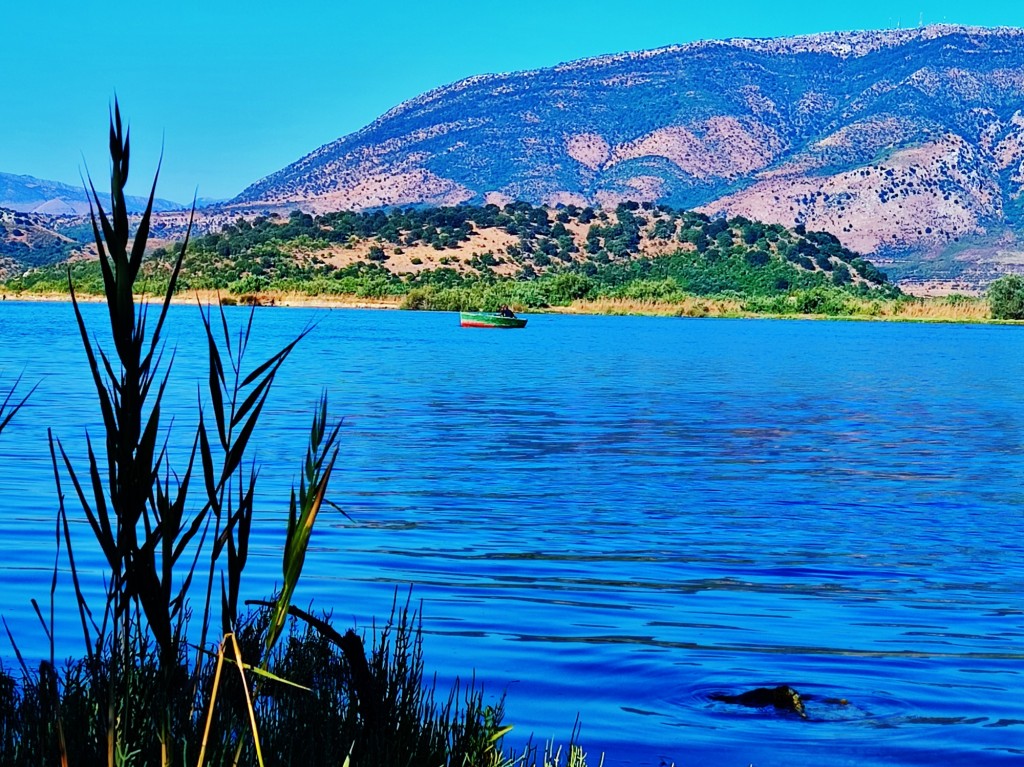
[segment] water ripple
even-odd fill
[[[345,423],[332,494],[349,518],[329,512],[315,534],[299,594],[346,623],[367,627],[389,611],[395,587],[415,583],[415,599],[423,600],[426,662],[445,681],[474,670],[495,694],[508,689],[508,713],[517,733],[565,739],[578,711],[589,752],[608,751],[607,765],[631,764],[1002,765],[1019,753],[1024,613],[1024,337],[1019,328],[535,316],[522,334],[472,333],[444,314],[261,310],[256,313],[257,354],[276,349],[314,318],[319,325],[286,365],[254,441],[263,469],[246,586],[252,597],[265,597],[279,577],[282,521],[307,434],[308,414],[324,386]],[[4,612],[29,656],[48,651],[28,600],[47,595],[53,559],[55,493],[45,428],[53,426],[75,463],[84,459],[84,433],[99,434],[100,421],[68,306],[0,303],[0,354],[4,373],[41,386],[0,440],[0,531],[8,545],[0,575]],[[168,446],[176,462],[188,455],[195,397],[207,374],[195,308],[174,307],[167,341],[176,353],[167,411],[176,421]],[[721,706],[708,697],[712,692],[788,683],[808,696],[809,722]],[[103,557],[86,542],[88,526],[71,512],[86,589],[98,593]],[[79,632],[72,614],[58,610],[58,633],[73,639]],[[103,308],[86,306],[85,319],[98,330]]]

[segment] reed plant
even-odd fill
[[[3,398],[0,402],[0,435],[20,409],[24,406],[35,389],[35,387],[19,399],[16,393],[21,380],[19,377],[3,396]]]
[[[108,213],[90,179],[91,219],[102,277],[110,348],[95,342],[81,310],[72,273],[68,271],[68,289],[102,420],[102,439],[86,436],[86,462],[79,468],[58,436],[49,436],[58,502],[54,530],[57,554],[50,585],[49,615],[32,600],[49,642],[49,658],[32,667],[9,632],[21,673],[0,666],[0,763],[11,767],[254,764],[366,767],[425,764],[458,767],[554,766],[559,752],[528,747],[521,757],[503,754],[503,700],[488,706],[478,686],[456,684],[446,697],[436,698],[433,684],[425,682],[419,616],[408,601],[394,604],[390,619],[369,637],[333,629],[329,615],[315,615],[292,604],[315,523],[327,500],[330,479],[338,459],[339,423],[331,423],[325,393],[315,408],[297,489],[291,493],[282,557],[282,585],[270,599],[246,604],[241,601],[251,533],[259,502],[251,442],[277,375],[308,328],[270,357],[250,365],[247,356],[256,310],[234,331],[223,308],[200,308],[208,355],[207,408],[200,406],[185,466],[172,467],[163,412],[173,356],[162,339],[192,226],[167,273],[162,298],[153,306],[137,299],[157,183],[154,177],[148,205],[132,231],[124,196],[130,165],[130,141],[115,100],[110,121],[111,193]],[[102,604],[92,604],[75,556],[78,546],[64,488],[79,507],[106,564]],[[69,573],[83,644],[83,654],[58,665],[54,619],[60,572]],[[16,383],[0,402],[0,433],[28,397],[15,397]],[[583,766],[582,751],[571,743],[569,764]]]

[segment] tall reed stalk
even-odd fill
[[[20,376],[4,396],[0,404],[0,434],[4,430],[17,413],[27,402],[36,387],[33,388],[19,400],[17,400],[15,394],[20,383]]]
[[[53,567],[49,621],[32,601],[50,641],[50,657],[34,673],[19,653],[23,685],[19,686],[0,665],[0,764],[12,767],[117,765],[235,765],[255,760],[258,764],[369,767],[428,764],[452,767],[513,767],[500,749],[502,705],[486,707],[479,688],[455,686],[445,704],[438,704],[423,678],[421,634],[416,612],[398,605],[368,654],[356,632],[337,633],[328,621],[291,604],[338,455],[339,426],[329,424],[326,393],[315,410],[297,489],[291,493],[282,557],[282,584],[277,594],[254,612],[240,612],[240,596],[257,502],[258,469],[249,454],[250,443],[279,370],[309,328],[270,357],[250,367],[246,359],[254,318],[251,310],[243,328],[232,334],[224,309],[201,311],[209,359],[209,418],[201,405],[187,460],[180,472],[170,465],[162,410],[174,354],[165,362],[162,335],[193,224],[172,266],[166,293],[153,310],[134,296],[150,229],[156,178],[133,238],[124,195],[129,170],[130,144],[116,100],[110,119],[111,203],[108,214],[90,180],[91,220],[102,272],[112,353],[91,338],[69,274],[69,290],[103,425],[101,446],[87,433],[85,469],[77,469],[60,440],[50,434],[50,447],[58,498],[55,532],[58,552],[68,565],[82,630],[85,657],[56,668],[54,614],[60,561]],[[61,477],[66,477],[106,563],[104,602],[97,610],[90,606],[77,564]],[[14,397],[15,385],[0,402],[0,432],[26,400]],[[187,628],[195,589],[202,609],[198,645],[191,643]],[[218,582],[222,640],[211,643]]]
[[[156,178],[132,240],[124,192],[129,173],[130,139],[115,101],[110,123],[111,190],[109,215],[90,180],[91,220],[102,273],[113,354],[91,340],[69,275],[69,291],[103,419],[104,443],[99,452],[87,434],[87,472],[76,469],[60,441],[55,441],[63,466],[109,568],[105,598],[98,622],[82,593],[72,560],[78,605],[90,658],[110,652],[111,696],[106,713],[107,765],[123,761],[130,727],[139,725],[126,703],[134,696],[132,671],[153,639],[157,678],[154,692],[170,701],[186,688],[198,695],[202,661],[199,654],[190,674],[183,665],[186,654],[185,618],[202,551],[209,553],[199,646],[205,648],[211,623],[214,583],[221,581],[221,628],[226,635],[236,630],[239,596],[253,517],[257,470],[245,455],[279,369],[306,331],[269,358],[247,371],[242,367],[254,316],[233,340],[223,308],[219,317],[225,352],[218,347],[212,313],[202,313],[208,343],[210,408],[213,424],[208,427],[202,409],[188,462],[180,473],[169,466],[166,441],[160,442],[163,401],[174,356],[164,365],[162,333],[190,237],[195,208],[153,322],[148,303],[135,303],[135,289],[150,233]],[[290,536],[285,556],[301,564],[313,519],[325,493],[334,458],[325,465],[321,459],[308,464],[299,491],[304,505],[301,532]],[[161,746],[160,764],[171,765],[177,750],[175,731],[181,727],[164,714],[155,725]],[[287,565],[278,610],[286,613],[299,571]],[[189,504],[197,456],[206,497]],[[314,419],[314,432],[323,433],[327,419],[325,398]],[[335,428],[327,442],[328,450],[338,434]],[[65,540],[69,556],[73,550],[69,533]],[[306,482],[315,497],[306,498]],[[282,630],[276,621],[273,638]]]

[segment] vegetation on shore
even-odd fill
[[[297,301],[386,302],[406,308],[443,311],[513,309],[690,316],[814,316],[943,321],[1015,320],[1013,302],[996,289],[996,302],[958,294],[929,300],[905,295],[872,263],[845,248],[831,234],[759,223],[740,217],[727,220],[652,204],[622,203],[613,212],[567,205],[553,210],[514,202],[503,207],[491,205],[311,215],[295,211],[286,218],[277,215],[242,218],[197,238],[185,253],[176,291],[220,292],[226,302],[259,303]],[[66,265],[37,268],[2,284],[3,289],[14,294],[57,294],[66,291],[65,269],[69,267],[79,293],[101,293],[101,274],[96,260],[78,260]],[[182,242],[156,248],[140,274],[140,289],[156,294],[164,293]]]
[[[96,212],[92,219],[103,298],[108,308],[109,346],[96,342],[76,303],[78,286],[71,278],[70,294],[103,421],[103,441],[87,440],[87,464],[78,467],[55,434],[50,442],[56,488],[55,526],[58,554],[50,584],[49,616],[34,603],[50,643],[50,656],[36,667],[17,654],[20,676],[0,666],[0,763],[14,767],[45,765],[232,765],[236,764],[373,765],[417,764],[492,767],[553,765],[556,754],[528,743],[520,754],[503,751],[503,699],[486,706],[479,687],[458,685],[439,699],[424,677],[418,617],[408,604],[398,605],[366,653],[362,636],[333,629],[329,616],[317,616],[294,606],[293,599],[317,517],[326,506],[329,483],[338,453],[338,427],[329,420],[326,394],[315,407],[305,456],[297,459],[300,480],[292,490],[282,552],[282,586],[269,600],[248,606],[240,603],[253,522],[265,505],[249,443],[281,368],[306,331],[265,361],[252,364],[245,355],[254,320],[232,331],[223,312],[203,313],[209,358],[208,407],[201,406],[186,465],[171,466],[166,444],[169,427],[161,418],[170,363],[163,358],[162,331],[189,246],[187,236],[166,268],[163,297],[151,307],[136,300],[152,214],[147,207],[132,240],[123,191],[128,176],[129,142],[116,103],[111,120],[112,195],[109,215],[93,189]],[[54,618],[59,573],[66,569],[81,628],[83,655],[58,666]],[[103,601],[90,600],[74,555],[84,543],[74,531],[89,530],[106,564]],[[0,401],[0,433],[25,401],[16,383]],[[566,753],[568,764],[585,767],[585,755],[574,741]],[[76,525],[66,501],[80,507],[86,525]]]
[[[999,320],[1024,320],[1024,276],[1018,275],[1006,275],[994,281],[987,292],[988,301],[991,308],[992,318]]]
[[[405,308],[445,310],[494,309],[505,303],[521,311],[563,307],[582,301],[685,305],[695,299],[739,304],[741,312],[778,315],[821,314],[832,316],[882,313],[871,305],[909,300],[871,263],[842,247],[832,234],[762,224],[739,217],[728,220],[646,204],[622,203],[613,212],[568,206],[554,210],[514,202],[502,208],[492,205],[365,213],[339,212],[316,217],[296,211],[288,217],[243,218],[198,238],[185,255],[178,290],[216,290],[237,297],[295,294],[316,298],[345,297],[398,300]],[[36,269],[4,283],[10,292],[59,292],[64,280],[60,267]],[[157,249],[140,278],[144,289],[162,293],[181,244]],[[99,292],[99,267],[90,260],[71,263],[72,275],[81,292]]]

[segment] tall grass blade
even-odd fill
[[[71,278],[70,268],[68,274],[69,291],[83,345],[86,351],[90,369],[100,402],[104,426],[108,434],[116,433],[117,425],[110,397],[103,382],[95,356],[93,352],[84,320],[79,307]]]
[[[293,594],[300,577],[313,526],[323,502],[338,452],[334,445],[341,425],[336,425],[327,440],[323,442],[327,415],[327,401],[326,394],[321,397],[320,407],[314,416],[305,463],[305,475],[301,478],[298,495],[293,489],[291,496],[286,541],[282,561],[283,583],[270,619],[265,645],[268,652],[273,648],[283,630]]]
[[[12,399],[19,383],[22,378],[19,376],[9,390],[0,404],[0,434],[4,430],[18,412],[27,402],[29,398],[34,392],[38,388],[38,384],[32,387],[29,391],[19,402],[12,404]]]
[[[49,445],[58,499],[58,526],[62,533],[66,547],[69,566],[82,626],[84,642],[87,656],[91,662],[93,656],[93,650],[89,632],[88,623],[92,623],[94,630],[99,633],[81,589],[77,567],[72,546],[60,478],[52,430],[48,430]]]
[[[28,679],[31,675],[31,674],[18,645],[4,617],[0,617],[0,620],[3,624],[8,638],[14,652],[17,660],[22,669],[25,678]]]

